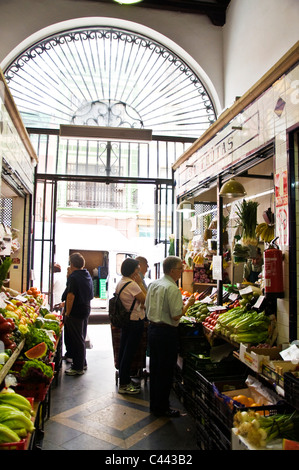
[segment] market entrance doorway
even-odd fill
[[[51,309],[55,303],[54,287],[56,275],[53,268],[55,262],[61,266],[60,277],[65,280],[69,256],[72,251],[79,251],[85,254],[86,266],[94,279],[95,294],[100,300],[101,296],[106,302],[113,292],[120,275],[120,266],[123,259],[128,256],[142,255],[148,257],[150,273],[154,277],[159,264],[168,253],[169,236],[173,231],[173,181],[149,181],[121,182],[117,178],[112,182],[98,181],[94,178],[75,176],[70,179],[58,176],[50,178],[46,176],[37,175],[34,203],[34,227],[32,237],[32,283],[47,296]]]

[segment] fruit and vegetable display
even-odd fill
[[[227,312],[220,315],[215,326],[215,331],[229,338],[231,341],[239,343],[246,343],[257,344],[261,342],[265,342],[269,336],[269,328],[271,321],[269,317],[263,312],[257,312],[254,310],[247,311],[246,307],[237,307]]]
[[[41,393],[44,394],[52,381],[54,374],[54,366],[52,362],[56,347],[62,331],[61,315],[50,312],[45,305],[45,298],[36,288],[32,287],[22,294],[16,291],[2,287],[2,307],[0,311],[0,339],[3,343],[5,349],[0,354],[0,371],[11,358],[10,370],[5,370],[5,375],[1,377],[2,387],[0,394],[0,444],[21,442],[30,433],[34,432],[34,425],[32,421],[32,405],[30,400],[40,399]]]
[[[187,310],[185,314],[181,319],[182,323],[195,323],[200,322],[209,331],[219,335],[234,343],[248,343],[256,345],[263,343],[272,342],[272,336],[275,329],[275,316],[267,314],[263,308],[263,303],[259,309],[254,306],[261,293],[260,289],[256,288],[255,286],[251,286],[248,293],[241,294],[232,302],[228,302],[222,307],[217,308],[213,302],[209,304],[202,300],[198,300],[191,306]],[[189,297],[185,293],[185,298]]]
[[[194,319],[194,320],[199,322],[203,322],[209,314],[209,312],[208,305],[199,301],[195,301],[193,305],[189,307],[186,313],[186,317],[188,317]]]
[[[44,305],[45,300],[43,295],[34,286],[22,294],[11,289],[3,289],[5,307],[0,308],[0,340],[4,343],[5,353],[9,356],[13,353],[22,340],[25,340],[24,349],[27,350],[41,343],[45,343],[49,351],[54,351],[56,341],[61,332],[61,323],[59,315],[50,312]],[[3,364],[0,360],[0,369]]]
[[[275,414],[271,416],[262,416],[259,412],[248,410],[250,411],[238,411],[234,417],[234,426],[236,429],[237,434],[245,438],[249,444],[259,449],[264,448],[267,444],[276,439],[283,439],[298,440],[299,430],[299,413],[295,412],[291,414]]]

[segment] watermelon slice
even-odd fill
[[[41,342],[28,350],[24,353],[27,358],[30,359],[37,359],[42,357],[45,356],[45,355],[47,351],[47,346],[45,342]]]

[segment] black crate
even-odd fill
[[[270,405],[264,405],[251,407],[247,407],[239,403],[232,398],[228,396],[223,393],[219,392],[215,384],[213,384],[214,398],[213,402],[212,411],[221,421],[223,425],[230,429],[234,426],[234,418],[235,414],[239,411],[256,411],[260,414],[266,416],[270,416],[278,414],[287,414],[291,412],[291,408],[288,403],[282,400],[276,404]],[[241,388],[247,388],[242,386],[242,382],[236,381],[236,389],[237,391],[240,384]]]
[[[208,354],[210,350],[210,346],[203,331],[202,323],[187,324],[181,323],[179,325],[179,352],[182,357],[184,357],[190,353],[204,354]]]
[[[221,426],[221,423],[218,422],[218,420],[211,420],[210,426],[209,429],[209,434],[212,448],[216,450],[231,450],[231,436],[230,438],[231,429],[229,434],[228,435],[225,429],[224,432]]]
[[[290,372],[286,372],[284,375],[284,384],[285,400],[291,405],[298,410],[299,410],[299,371],[295,376],[295,373]]]
[[[186,357],[189,353],[202,354],[208,354],[209,352],[209,346],[205,338],[203,338],[195,336],[181,336],[179,339],[179,353],[182,357]]]
[[[200,322],[198,323],[179,323],[179,336],[186,337],[190,337],[205,338],[205,336],[202,323]]]
[[[197,379],[197,389],[202,398],[212,400],[214,395],[213,388],[213,382],[231,381],[242,378],[245,380],[248,374],[248,369],[246,365],[236,359],[231,361],[222,361],[217,363],[203,364],[201,368],[196,371]]]
[[[209,435],[204,426],[202,426],[200,422],[196,422],[196,438],[197,446],[198,446],[200,450],[212,450],[211,440],[210,439]]]

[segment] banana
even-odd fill
[[[4,443],[19,442],[21,439],[15,431],[14,431],[7,426],[3,424],[0,424],[0,443]]]
[[[259,235],[260,235],[260,234],[262,231],[267,225],[265,222],[263,223],[261,223],[257,225],[256,230],[256,234]]]
[[[265,241],[266,234],[268,229],[268,225],[266,223],[266,225],[262,230],[260,233],[260,236],[261,240]]]
[[[258,225],[256,229],[256,233],[262,241],[266,242],[270,242],[274,237],[274,226],[271,226],[266,223],[262,223]]]
[[[269,225],[269,227],[266,234],[265,241],[267,242],[271,242],[269,241],[273,240],[274,236],[274,227],[270,227]]]
[[[21,395],[16,393],[0,393],[0,405],[8,405],[13,406],[17,408],[22,411],[26,410],[32,414],[33,414],[33,412],[31,404],[29,400]]]

